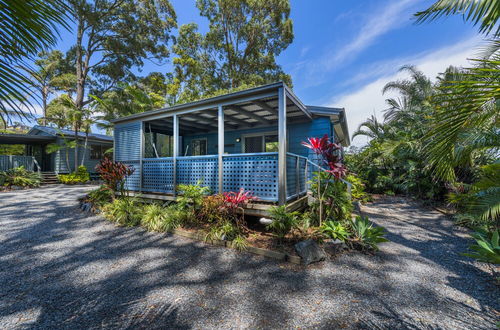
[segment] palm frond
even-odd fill
[[[479,25],[479,31],[487,35],[491,33],[496,36],[500,36],[500,26],[497,24],[500,16],[500,0],[438,0],[430,7],[424,11],[418,12],[414,15],[417,17],[417,24],[438,19],[444,16],[458,15],[462,15],[464,20],[472,22],[474,26]]]

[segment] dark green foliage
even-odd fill
[[[378,250],[378,244],[384,242],[389,242],[384,236],[385,232],[384,228],[379,226],[375,227],[372,222],[369,221],[368,217],[364,216],[358,216],[351,222],[352,232],[353,234],[350,243],[359,248],[363,250]]]
[[[166,232],[170,232],[181,225],[185,217],[182,210],[179,209],[176,205],[172,205],[167,207],[162,206],[156,203],[145,205],[141,222],[141,225],[150,231]]]
[[[283,206],[278,206],[271,208],[270,213],[273,222],[266,227],[267,229],[272,231],[277,235],[279,239],[283,239],[288,233],[290,233],[293,228],[297,226],[299,219],[299,212],[286,212],[286,205],[281,205]]]
[[[345,241],[350,237],[350,232],[349,234],[348,228],[341,223],[336,221],[333,221],[329,220],[331,221],[326,221],[320,228],[321,232],[331,239]]]
[[[3,181],[3,185],[9,186],[34,187],[38,187],[41,183],[41,175],[37,172],[27,171],[22,165],[21,167],[10,169],[4,172],[0,172],[0,180]]]
[[[313,195],[317,200],[311,205],[311,215],[313,219],[313,224],[320,225],[320,222],[318,217],[319,213],[319,198],[323,199],[324,207],[324,220],[344,221],[350,218],[353,208],[351,199],[347,189],[347,185],[341,181],[333,178],[329,173],[321,172],[320,173],[316,172],[315,174],[316,178],[312,182],[311,188]],[[318,191],[318,179],[317,181],[318,174],[321,181],[319,194]]]
[[[104,205],[110,202],[111,202],[113,195],[113,191],[108,188],[107,186],[103,185],[98,188],[88,193],[87,198],[92,204],[98,207],[102,207]]]
[[[499,233],[499,229],[489,232],[485,230],[479,230],[471,235],[475,240],[477,242],[469,247],[473,252],[471,253],[464,253],[463,255],[476,259],[479,261],[494,264],[500,264],[500,256]]]
[[[186,211],[186,221],[194,223],[197,223],[203,220],[198,217],[202,208],[204,198],[210,193],[210,189],[207,187],[199,185],[189,185],[179,184],[177,188],[179,195],[177,198],[177,204],[180,210]]]
[[[115,222],[123,226],[135,226],[139,224],[141,220],[143,212],[142,208],[137,199],[128,197],[116,198],[113,202],[104,205],[102,208],[103,213],[108,220]]]

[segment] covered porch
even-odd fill
[[[320,125],[321,134],[334,134],[328,118],[328,125],[320,121],[313,125],[313,115],[303,103],[282,82],[172,107],[129,116],[115,121],[115,160],[135,167],[135,173],[127,179],[126,186],[128,190],[150,195],[157,194],[174,197],[178,184],[198,184],[210,187],[212,193],[238,191],[242,188],[253,193],[260,201],[282,205],[305,195],[307,191],[307,184],[312,172],[308,150],[299,144],[307,137],[315,134],[314,127]]]

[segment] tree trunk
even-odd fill
[[[47,126],[47,98],[48,90],[47,86],[44,86],[42,89],[42,98],[43,116],[42,125],[45,126]]]
[[[81,166],[84,166],[84,162],[86,154],[88,143],[88,141],[89,129],[86,129],[85,134],[84,147],[83,149],[81,162]]]
[[[78,23],[77,31],[76,54],[76,79],[77,79],[75,104],[77,111],[81,111],[83,107],[84,92],[85,84],[85,79],[83,67],[83,52],[82,48],[83,34],[83,23],[81,18],[79,18]],[[74,127],[75,149],[74,158],[75,172],[77,171],[78,163],[78,133],[79,119],[77,115],[75,115],[74,121]]]

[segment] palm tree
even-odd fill
[[[465,21],[471,21],[475,25],[480,24],[479,32],[488,35],[493,34],[494,37],[500,37],[500,26],[497,24],[500,17],[500,0],[439,0],[426,10],[414,14],[417,18],[417,23],[421,23],[435,20],[444,16],[457,15],[462,15]]]
[[[29,87],[30,81],[17,66],[27,58],[35,55],[40,51],[56,43],[57,39],[56,26],[69,27],[66,21],[67,7],[64,0],[40,0],[22,1],[0,0],[0,36],[0,83],[0,119],[5,123],[11,111],[22,115],[27,108],[29,113],[32,109],[32,105],[29,99],[33,94]]]
[[[353,133],[352,137],[353,139],[357,136],[366,136],[373,139],[383,139],[387,131],[387,127],[382,123],[378,121],[376,117],[373,114],[372,116],[360,124],[357,130]]]

